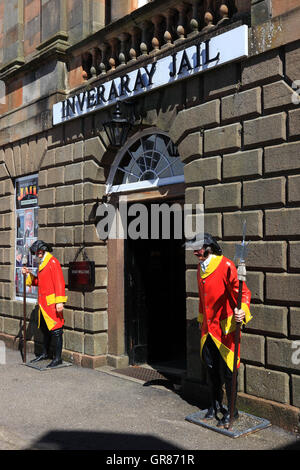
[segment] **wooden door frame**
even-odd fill
[[[108,266],[108,352],[107,361],[108,365],[118,368],[128,367],[129,359],[126,353],[125,334],[125,278],[124,274],[125,258],[125,246],[124,239],[109,239],[107,243],[108,255],[107,268]],[[180,183],[141,192],[137,192],[113,194],[112,201],[116,204],[126,196],[127,202],[150,202],[157,199],[160,203],[167,202],[173,199],[182,199],[184,202],[185,192],[185,183]]]

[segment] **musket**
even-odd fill
[[[23,274],[23,362],[26,363],[26,318],[27,314],[26,307],[26,281],[27,273]],[[26,237],[28,230],[26,230],[24,234],[23,242],[24,248],[24,254],[22,258],[22,263],[23,267],[27,265],[28,261],[28,258],[26,254]]]
[[[26,275],[27,277],[26,273],[24,274],[23,275],[23,362],[26,363]],[[26,255],[24,255],[22,261],[23,266],[26,266],[27,264],[27,259]]]
[[[239,260],[238,265],[237,273],[238,273],[239,286],[237,302],[237,307],[239,311],[241,309],[243,284],[246,280],[246,267],[245,262],[247,255],[249,242],[247,243],[245,242],[246,234],[246,220],[243,223],[243,239],[241,244],[236,246],[235,260]],[[240,335],[241,323],[236,321],[235,339],[234,352],[233,373],[232,378],[231,399],[230,408],[230,421],[227,429],[231,429],[234,417],[235,403],[236,399],[237,377],[237,368],[238,352],[240,340]]]

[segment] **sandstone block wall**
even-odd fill
[[[21,138],[25,127],[29,127],[27,135],[32,135],[32,130],[34,126],[33,134],[39,132],[36,120],[36,111],[35,101],[45,97],[44,110],[39,107],[40,118],[44,129],[49,126],[49,108],[48,97],[55,93],[64,91],[68,86],[73,87],[75,74],[76,84],[83,82],[81,60],[79,66],[73,74],[67,74],[66,63],[67,59],[65,53],[67,48],[99,30],[105,26],[105,0],[0,0],[0,13],[3,25],[0,29],[0,73],[2,82],[0,112],[5,113],[21,107],[21,114],[27,114],[28,124],[18,130]],[[25,72],[18,76],[14,75],[20,67],[25,67]],[[4,128],[8,128],[12,125],[8,116],[5,123]],[[13,122],[13,133],[17,132],[17,122]],[[11,132],[7,129],[6,137],[8,141]],[[55,96],[54,102],[58,101]]]
[[[204,82],[214,83],[214,94],[208,94],[204,91],[202,104],[180,111],[170,129],[170,135],[178,146],[181,157],[185,164],[186,200],[190,203],[203,203],[205,209],[204,228],[222,241],[224,255],[233,259],[235,252],[235,244],[241,240],[243,219],[247,221],[247,237],[251,242],[247,265],[247,283],[252,292],[251,310],[254,318],[244,329],[242,340],[242,361],[245,367],[240,370],[239,388],[245,393],[299,407],[298,397],[300,366],[295,357],[296,341],[300,339],[299,330],[300,276],[299,253],[300,222],[299,203],[299,164],[300,160],[299,125],[299,108],[292,103],[291,81],[287,76],[300,77],[300,63],[291,62],[291,55],[297,50],[296,43],[290,45],[255,56],[240,65],[223,68],[223,77],[219,76],[217,71],[207,73],[203,78]],[[186,276],[188,335],[188,377],[205,381],[203,372],[196,359],[199,346],[199,334],[197,330],[198,295],[196,280],[196,263],[191,253],[186,254],[187,271]]]
[[[240,240],[243,220],[247,219],[247,233],[252,247],[247,263],[247,281],[252,293],[253,320],[245,329],[242,341],[242,365],[239,376],[239,388],[244,392],[299,407],[299,364],[294,360],[295,344],[300,338],[300,292],[299,229],[300,225],[299,190],[299,109],[291,103],[292,81],[300,78],[299,41],[249,58],[242,63],[234,63],[145,95],[137,101],[137,110],[143,126],[154,126],[169,133],[170,138],[176,143],[185,166],[186,202],[205,204],[205,229],[221,240],[225,255],[233,259],[236,243]],[[82,364],[94,366],[93,357],[103,364],[108,350],[107,283],[107,247],[97,238],[92,211],[102,195],[109,169],[102,160],[105,150],[101,130],[106,111],[74,120],[54,128],[51,123],[52,104],[66,97],[57,87],[65,85],[66,69],[64,62],[49,62],[40,77],[15,80],[8,89],[7,102],[10,109],[23,105],[17,112],[8,113],[1,118],[0,153],[0,332],[15,336],[20,332],[23,311],[21,303],[14,301],[14,178],[34,173],[39,173],[39,235],[54,245],[54,253],[62,264],[66,282],[68,263],[73,260],[82,243],[86,243],[88,256],[96,262],[96,287],[93,293],[67,292],[69,299],[65,311],[64,348],[71,354],[82,355]],[[204,383],[205,377],[199,354],[200,335],[197,324],[198,297],[196,279],[196,265],[192,253],[186,256],[187,320],[187,378]],[[39,39],[35,27],[39,2],[47,15],[50,1],[26,2],[26,49],[29,55],[36,41],[44,41],[68,23],[74,35],[82,33],[81,20],[87,1],[76,2],[80,7],[75,13],[75,0],[57,0],[57,8],[68,5],[68,17],[52,18]],[[5,28],[12,28],[10,38],[18,38],[5,46],[5,60],[14,60],[19,52],[16,45],[22,35],[22,21],[16,14],[18,1],[12,1]],[[28,304],[28,336],[39,340],[39,333],[33,325],[37,313]],[[268,8],[269,1],[253,1],[253,11],[263,8],[267,15],[273,14]],[[47,98],[40,97],[51,84],[56,84]],[[100,8],[101,1],[88,3]],[[29,104],[31,96],[39,99]]]
[[[94,216],[95,206],[104,194],[105,175],[100,161],[105,149],[101,139],[97,136],[83,140],[88,131],[83,125],[80,136],[69,133],[67,128],[61,132],[60,137],[54,139],[52,135],[57,133],[57,129],[31,137],[4,147],[0,152],[0,195],[1,199],[0,214],[0,332],[15,336],[20,332],[23,309],[22,303],[14,300],[15,213],[14,178],[37,172],[39,176],[39,194],[38,198],[39,210],[38,218],[39,224],[38,237],[54,245],[54,254],[61,263],[66,283],[68,300],[65,310],[64,347],[69,355],[78,354],[73,360],[80,362],[83,354],[85,365],[92,367],[105,363],[107,351],[108,326],[107,311],[107,248],[105,243],[100,241],[96,234]],[[91,292],[82,293],[68,289],[68,262],[74,261],[77,251],[85,243],[87,256],[96,263],[95,282],[95,289]],[[37,313],[32,303],[27,304],[27,339],[39,342],[42,336],[37,329],[36,319]],[[80,254],[78,260],[83,259]]]
[[[77,42],[82,39],[100,29],[104,26],[105,10],[105,0],[33,0],[29,1],[19,0],[0,0],[0,7],[2,15],[5,19],[0,35],[0,40],[2,45],[0,59],[0,64],[3,65],[17,59],[23,59],[31,56],[36,52],[36,48],[42,43],[49,40],[59,33],[63,32],[67,33],[70,44]]]

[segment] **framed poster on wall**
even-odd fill
[[[16,232],[15,255],[15,294],[16,300],[23,300],[23,281],[22,268],[24,260],[26,259],[26,266],[31,269],[32,273],[36,275],[38,268],[38,263],[34,256],[30,252],[31,245],[37,240],[38,232],[38,175],[34,175],[16,179],[15,185],[16,205]],[[26,287],[26,296],[28,300],[35,301],[37,298],[37,287]]]

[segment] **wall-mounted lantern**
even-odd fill
[[[120,110],[119,102],[117,102],[115,111],[114,111],[112,119],[103,123],[104,129],[111,145],[115,147],[122,147],[125,143],[128,137],[128,135],[132,127],[132,122],[123,116]]]

